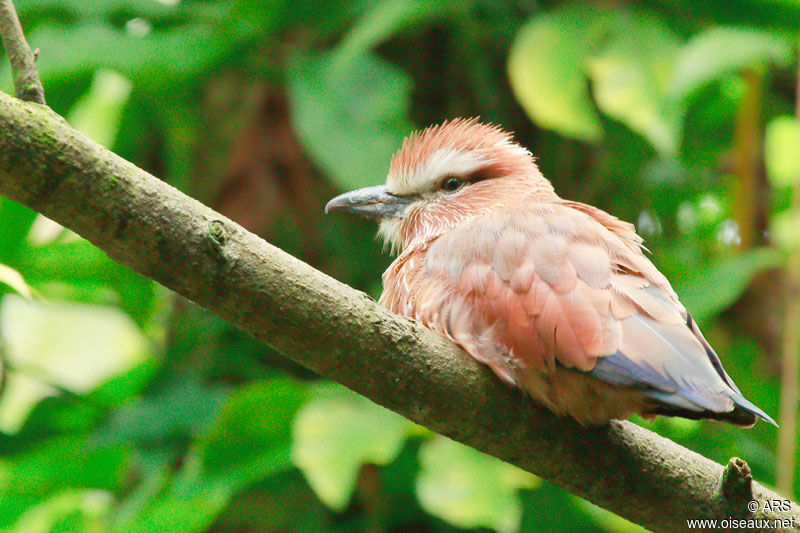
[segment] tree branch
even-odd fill
[[[230,321],[299,363],[427,427],[554,482],[565,489],[644,526],[661,531],[684,531],[687,518],[727,518],[733,515],[754,516],[745,509],[749,495],[761,501],[781,497],[756,483],[734,483],[743,476],[727,475],[727,490],[721,490],[722,466],[629,422],[615,422],[604,428],[588,429],[539,409],[518,391],[509,388],[455,345],[417,323],[390,313],[364,294],[346,286],[277,249],[226,218],[87,139],[46,108],[20,102],[0,93],[0,193],[28,206],[74,230],[104,250],[112,258],[161,283]],[[794,504],[785,512],[765,510],[762,504],[755,516],[800,521],[800,508]]]
[[[26,101],[31,101],[45,105],[44,91],[35,66],[35,56],[31,51],[25,38],[12,0],[0,0],[0,38],[9,58],[16,94],[19,99]]]

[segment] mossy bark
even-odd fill
[[[25,38],[12,0],[0,0],[0,39],[8,57],[12,72],[12,76],[17,97],[23,100],[45,104],[44,93],[35,65],[35,55],[31,51]]]

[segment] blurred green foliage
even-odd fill
[[[386,263],[369,223],[322,216],[322,205],[337,191],[383,182],[391,154],[412,128],[458,116],[477,116],[515,131],[563,196],[597,205],[638,225],[659,267],[667,274],[746,396],[772,414],[777,413],[781,270],[786,252],[797,249],[799,221],[788,200],[800,181],[800,129],[793,115],[794,52],[800,5],[788,1],[652,0],[637,3],[527,2],[492,0],[461,2],[221,0],[17,0],[17,7],[32,47],[42,49],[38,64],[49,104],[83,132],[170,183],[218,208],[292,253],[376,297]],[[523,472],[442,438],[298,367],[204,311],[118,265],[78,236],[10,201],[0,198],[0,346],[5,376],[0,412],[0,529],[10,531],[341,531],[360,530],[637,531],[636,527]],[[661,419],[647,426],[721,463],[735,455],[747,459],[756,478],[768,484],[775,478],[775,430],[762,423],[747,431],[716,423]],[[737,174],[737,137],[763,149],[764,162],[750,178]],[[753,90],[742,73],[757,73],[758,122],[753,130],[742,127],[740,107]],[[757,179],[757,211],[741,213],[736,191],[743,179]],[[757,227],[756,247],[742,251],[737,244],[742,223]],[[6,61],[0,67],[0,89],[12,92]]]

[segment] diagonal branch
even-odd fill
[[[31,51],[25,38],[12,0],[0,0],[0,38],[9,58],[11,66],[16,95],[22,100],[45,104],[44,91],[35,66],[35,55]]]
[[[618,421],[605,428],[588,429],[540,410],[451,343],[414,322],[388,312],[364,295],[311,268],[81,135],[48,109],[18,101],[0,93],[0,193],[32,208],[85,236],[113,258],[205,307],[311,369],[423,425],[543,477],[576,494],[644,526],[661,531],[684,531],[687,519],[740,517],[784,518],[800,525],[800,508],[795,504],[783,512],[765,510],[763,503],[755,515],[746,510],[748,501],[781,498],[750,479],[747,466],[734,460],[721,489],[722,466],[634,424]]]

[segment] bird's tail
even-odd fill
[[[728,422],[741,427],[752,427],[759,418],[777,427],[777,423],[760,408],[739,394],[730,396],[734,403],[734,410],[725,412],[717,412],[709,410],[694,410],[675,406],[659,402],[642,414],[651,415],[677,416],[694,420],[707,419],[718,420]]]
[[[734,402],[735,406],[734,411],[739,410],[759,418],[777,427],[779,425],[768,415],[764,411],[741,395],[735,395],[731,397]]]

